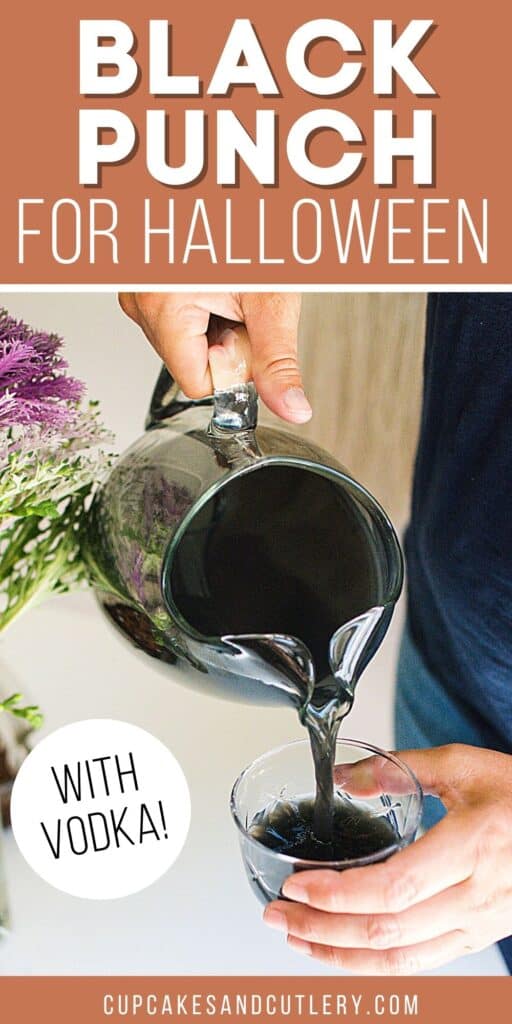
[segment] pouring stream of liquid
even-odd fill
[[[224,642],[232,645],[238,659],[243,659],[243,672],[247,675],[256,675],[260,682],[280,690],[296,706],[302,723],[308,731],[314,764],[315,780],[315,799],[313,819],[313,830],[317,839],[326,844],[331,841],[334,810],[334,787],[333,778],[336,742],[340,725],[351,709],[362,659],[376,629],[384,609],[378,606],[341,626],[331,638],[329,656],[331,674],[317,681],[313,657],[303,643],[294,637],[254,635],[223,637]]]

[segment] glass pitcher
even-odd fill
[[[154,391],[144,433],[119,459],[93,502],[84,540],[84,553],[98,601],[106,616],[137,649],[163,666],[184,667],[183,681],[210,694],[259,703],[291,702],[300,707],[313,698],[321,703],[333,683],[351,693],[363,669],[383,639],[402,585],[403,561],[395,531],[376,499],[326,451],[286,430],[257,424],[257,396],[253,383],[242,378],[216,388],[212,399],[188,400],[163,367]],[[212,316],[209,337],[226,327]],[[243,328],[230,322],[229,326],[243,344]]]

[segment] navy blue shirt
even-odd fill
[[[445,293],[429,296],[424,373],[424,400],[414,481],[411,520],[406,539],[409,587],[409,618],[412,635],[426,663],[467,718],[478,727],[482,745],[512,754],[512,294]],[[509,940],[504,952],[511,967],[512,945]]]

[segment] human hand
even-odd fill
[[[300,309],[300,296],[291,293],[142,293],[120,293],[119,300],[123,311],[141,327],[152,345],[166,364],[171,374],[188,397],[198,399],[213,393],[208,354],[207,330],[210,314],[244,323],[248,333],[251,362],[251,376],[262,399],[273,412],[291,423],[306,423],[311,417],[311,408],[304,393],[297,355],[297,334]]]
[[[399,754],[417,776],[425,791],[440,797],[448,811],[446,817],[412,845],[379,864],[339,872],[318,869],[292,874],[283,885],[283,896],[294,902],[276,901],[268,905],[263,916],[267,924],[287,932],[289,946],[328,964],[357,974],[384,975],[414,974],[443,965],[455,958],[483,948],[512,932],[512,756],[468,746],[451,745],[427,750],[407,751]],[[371,760],[360,763],[361,778],[356,781],[357,793],[372,794]],[[339,784],[347,780],[347,768],[335,769],[335,781]],[[352,793],[355,776],[354,766],[349,770]]]

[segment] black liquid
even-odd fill
[[[315,798],[304,798],[296,802],[278,801],[257,813],[249,827],[249,835],[276,852],[297,858],[316,861],[347,860],[371,856],[388,849],[396,843],[399,837],[392,823],[387,816],[373,814],[345,797],[334,795],[331,835],[329,841],[323,841],[318,838],[314,828]]]
[[[221,636],[229,634],[283,634],[300,639],[312,653],[318,683],[330,675],[328,660],[329,639],[338,627],[381,601],[377,564],[368,537],[371,526],[368,516],[340,486],[317,474],[290,466],[268,466],[230,481],[196,515],[180,542],[174,557],[171,578],[172,596],[183,617],[205,636]]]
[[[339,627],[384,602],[378,534],[369,512],[351,487],[295,466],[268,466],[230,480],[193,518],[174,555],[170,583],[171,598],[184,618],[203,636],[283,635],[301,640],[312,656],[315,684],[313,695],[304,692],[299,703],[301,719],[309,732],[315,769],[316,798],[309,810],[316,840],[331,846],[344,820],[346,828],[349,822],[334,804],[333,773],[336,738],[339,726],[352,705],[351,681],[334,677],[329,660],[329,642]],[[371,636],[365,646],[365,664],[374,651]],[[267,641],[261,655],[272,665],[272,652]],[[356,841],[363,842],[364,832],[359,830]],[[359,659],[356,669],[360,672],[364,664]]]

